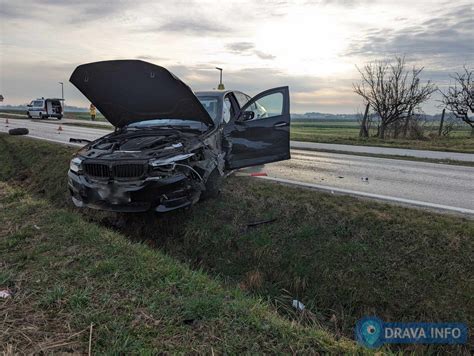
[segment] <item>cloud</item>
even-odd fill
[[[226,46],[227,49],[234,53],[244,52],[247,51],[251,50],[255,47],[253,43],[249,42],[234,42],[232,43],[228,43]]]
[[[254,44],[250,42],[233,42],[232,43],[228,43],[225,47],[231,52],[235,54],[247,56],[250,55],[255,55],[261,59],[266,60],[272,60],[276,58],[277,57],[271,54],[267,53],[266,53],[256,49]]]
[[[370,57],[385,57],[397,54],[405,54],[408,59],[417,60],[437,64],[441,67],[449,67],[462,61],[472,61],[474,53],[474,20],[470,5],[463,5],[420,23],[398,29],[385,28],[368,30],[362,40],[354,40],[346,55],[360,55]]]
[[[175,18],[164,23],[156,27],[145,27],[140,30],[140,32],[170,32],[195,35],[197,36],[210,35],[221,35],[230,32],[230,29],[226,26],[221,24],[216,21],[211,21],[201,17],[186,17],[184,18]]]
[[[103,1],[89,0],[83,0],[79,1],[73,0],[26,0],[24,1],[10,2],[2,1],[0,8],[0,13],[2,20],[29,19],[44,19],[45,13],[56,21],[72,24],[76,23],[93,21],[106,18],[122,13],[135,4],[132,0],[121,0],[113,1],[107,0]]]

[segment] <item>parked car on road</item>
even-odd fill
[[[63,99],[51,98],[40,98],[35,100],[34,100],[28,105],[27,116],[30,118],[34,118],[45,119],[51,117],[56,118],[60,120],[63,116],[63,105],[62,103]]]
[[[68,175],[69,189],[75,206],[125,212],[134,212],[152,210],[163,212],[185,207],[195,203],[201,198],[217,195],[223,176],[235,169],[290,159],[289,140],[290,120],[288,87],[280,87],[264,91],[252,98],[242,92],[233,90],[206,91],[193,93],[189,87],[166,69],[146,62],[135,60],[120,60],[99,62],[81,65],[73,73],[70,80],[100,111],[116,127],[115,131],[84,146],[71,161]]]

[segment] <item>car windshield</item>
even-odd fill
[[[195,130],[204,131],[208,129],[207,125],[203,123],[192,120],[168,119],[150,119],[152,120],[147,120],[135,122],[130,124],[125,127],[130,128],[150,128],[155,127],[160,128],[181,128],[179,127]]]
[[[220,119],[221,115],[220,114],[222,111],[220,107],[218,98],[211,96],[198,96],[197,98],[206,110],[211,118],[216,124]]]

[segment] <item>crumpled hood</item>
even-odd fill
[[[213,126],[213,121],[189,87],[165,68],[146,62],[138,60],[116,60],[91,63],[78,66],[71,75],[70,82],[80,90],[115,127],[121,127],[139,121],[155,119],[183,119],[201,122],[209,126]]]

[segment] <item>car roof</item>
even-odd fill
[[[195,92],[195,95],[198,96],[210,96],[219,97],[223,97],[227,94],[234,91],[235,90],[209,90],[207,91],[199,91]]]

